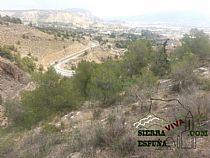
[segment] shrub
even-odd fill
[[[120,92],[122,88],[122,84],[119,77],[119,72],[117,72],[118,70],[117,65],[116,65],[112,62],[106,62],[106,63],[99,65],[96,67],[91,76],[90,81],[87,88],[88,88],[88,93],[90,98],[94,100],[98,100],[102,102],[105,105],[110,105],[116,102],[119,97],[118,98],[118,93]]]
[[[18,18],[11,17],[6,15],[7,16],[0,17],[0,21],[1,20],[5,22],[9,22],[13,23],[20,24],[23,22]]]
[[[201,30],[195,29],[191,29],[190,33],[185,35],[182,40],[182,46],[178,49],[176,51],[177,54],[179,54],[179,56],[182,56],[186,54],[184,53],[191,52],[198,57],[204,59],[210,55],[210,43],[209,36],[206,34]]]
[[[27,72],[31,74],[35,72],[37,70],[36,65],[32,56],[29,57],[27,56],[23,58],[21,58],[20,53],[16,54],[14,57],[15,63],[18,67]]]
[[[201,87],[201,89],[206,91],[210,91],[210,81],[208,80],[200,80],[199,83]]]
[[[136,41],[130,44],[128,48],[128,52],[125,54],[123,64],[124,70],[126,73],[126,75],[131,76],[139,74],[141,74],[141,72],[142,68],[147,67],[151,61],[152,55],[152,48],[150,42],[146,40],[138,40],[140,41]]]
[[[14,59],[12,54],[8,51],[3,50],[5,51],[0,51],[0,56],[4,58],[9,59],[11,61],[15,60]]]
[[[207,121],[210,112],[209,103],[210,99],[209,98],[209,94],[200,94],[195,92],[197,91],[193,91],[193,92],[189,94],[188,92],[187,92],[181,96],[182,101],[184,104],[189,106],[190,110],[193,115],[194,120],[196,123],[194,124],[200,125],[203,121]]]
[[[157,52],[156,53],[154,61],[152,65],[152,68],[151,68],[155,75],[159,76],[161,77],[170,73],[171,69],[170,60],[169,60],[167,55],[166,52],[165,53],[162,49]]]
[[[91,77],[92,74],[94,69],[95,69],[95,63],[93,63],[82,61],[82,62],[78,64],[78,68],[76,69],[76,73],[73,80],[75,88],[76,89],[77,89],[81,96],[85,98],[89,97],[88,96],[88,92],[87,87],[90,81]]]
[[[76,92],[73,88],[72,81],[69,79],[61,79],[52,68],[49,71],[44,74],[40,73],[34,75],[33,77],[37,85],[35,90],[28,92],[28,91],[21,94],[21,102],[17,105],[13,102],[9,102],[7,106],[8,114],[12,120],[11,122],[16,126],[20,128],[29,129],[33,126],[42,121],[44,121],[59,113],[63,113],[69,110],[75,109],[78,104],[80,99]],[[15,114],[12,113],[15,112]]]
[[[38,122],[36,117],[39,117],[39,114],[32,112],[30,107],[24,107],[22,103],[20,101],[16,100],[9,100],[4,104],[6,108],[6,114],[9,119],[9,129],[14,131],[15,130],[19,131],[20,130],[29,129],[34,126]],[[47,118],[48,117],[44,118],[47,119]]]
[[[139,86],[139,88],[143,89],[147,90],[145,89],[150,89],[154,87],[157,83],[158,78],[154,75],[152,71],[151,71],[146,68],[142,70],[142,75],[139,75],[134,78],[134,82]]]
[[[113,145],[113,150],[120,156],[124,157],[128,155],[130,156],[134,154],[137,144],[136,142],[137,142],[135,138],[132,135],[132,133],[129,133],[121,137],[120,140],[114,144]]]
[[[84,130],[81,134],[83,144],[82,148],[83,146],[82,152],[83,150],[83,155],[92,155],[92,157],[95,157],[96,149],[100,148],[104,148],[109,149],[112,153],[120,156],[121,157],[132,153],[135,149],[133,144],[135,140],[136,139],[132,140],[132,135],[131,137],[127,135],[126,134],[127,130],[125,126],[125,119],[123,115],[119,112],[112,112],[108,117],[108,119],[105,125],[100,124],[102,123],[97,123],[89,128]]]
[[[103,40],[102,36],[98,36],[94,37],[94,40],[98,41],[100,44],[102,44],[100,43],[104,41]]]
[[[6,114],[9,119],[9,127],[17,127],[19,128],[24,127],[25,123],[23,119],[24,117],[24,110],[21,105],[20,101],[16,100],[7,100],[4,104],[6,108]]]
[[[22,36],[23,39],[26,39],[26,35],[24,33]]]
[[[96,108],[95,110],[94,108],[93,115],[93,119],[99,119],[100,116],[102,112],[102,109],[98,108]]]
[[[194,69],[197,65],[198,61],[197,57],[193,54],[191,53],[187,53],[189,54],[185,54],[181,59],[177,60],[174,61],[172,65],[172,78],[173,78],[175,82],[174,87],[175,85],[174,90],[180,91],[181,89],[185,89],[189,87],[191,85],[197,82],[196,76],[194,75],[193,71]]]
[[[4,47],[0,47],[0,56],[4,58],[11,60],[9,61],[14,61],[14,57],[12,53],[11,52],[13,49],[13,47],[9,46],[2,46]]]
[[[20,68],[21,68],[25,71],[31,74],[32,73],[36,70],[36,65],[33,60],[32,58],[28,57],[24,57],[23,59],[22,57],[21,63],[18,64]]]

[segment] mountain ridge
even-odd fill
[[[191,26],[199,27],[206,26],[210,27],[210,17],[207,16],[207,15],[197,12],[180,11],[178,12],[171,11],[169,12],[163,12],[155,13],[140,15],[130,16],[118,17],[112,18],[115,19],[122,20],[128,23],[138,23],[139,25],[144,24],[160,24],[164,25],[183,26]]]
[[[51,10],[39,9],[19,10],[0,10],[0,15],[4,16],[7,15],[13,17],[19,18],[24,22],[28,23],[31,22],[36,24],[37,23],[52,23],[56,22],[68,24],[72,24],[81,27],[86,27],[98,22],[101,22],[102,20],[94,15],[88,10],[84,9],[72,8],[73,9],[57,10]]]

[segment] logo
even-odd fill
[[[139,147],[152,148],[159,150],[172,150],[176,148],[181,149],[196,149],[196,137],[204,137],[208,136],[208,131],[204,130],[200,131],[195,129],[195,121],[192,113],[191,112],[189,107],[184,105],[177,99],[171,99],[167,100],[163,99],[155,99],[151,98],[150,101],[151,102],[148,114],[143,117],[138,121],[133,124],[134,128],[138,129],[138,138],[139,136],[138,145]],[[152,111],[152,107],[154,101],[157,105],[163,107],[163,111],[156,111],[156,115]],[[160,115],[164,116],[164,118],[161,118]]]

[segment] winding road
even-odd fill
[[[73,70],[67,70],[62,67],[64,65],[74,59],[76,59],[80,56],[84,54],[85,52],[86,51],[99,46],[98,42],[91,42],[89,45],[89,47],[82,50],[74,53],[65,57],[66,58],[63,58],[55,62],[57,63],[53,64],[53,66],[56,72],[62,76],[68,77],[72,77],[75,73],[75,71]]]

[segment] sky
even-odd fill
[[[210,0],[0,0],[0,10],[11,10],[34,9],[63,9],[78,8],[87,9],[91,11],[95,15],[103,18],[110,17],[120,17],[127,16],[142,15],[146,14],[163,12],[172,11],[184,11],[197,12],[202,13],[210,17]]]

